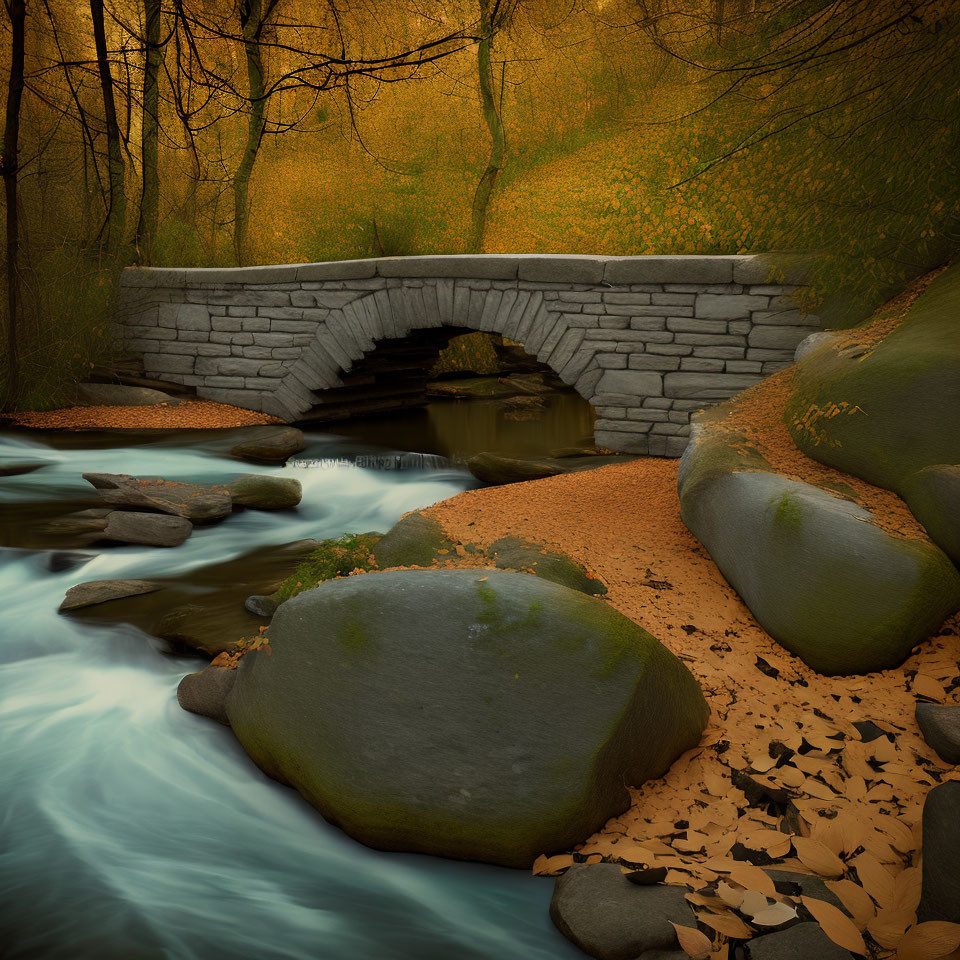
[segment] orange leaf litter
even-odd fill
[[[278,419],[266,414],[212,401],[199,400],[170,404],[166,403],[140,406],[80,406],[48,411],[20,412],[1,417],[17,425],[37,429],[87,430],[104,429],[212,429],[283,423]]]

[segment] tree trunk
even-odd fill
[[[5,403],[12,407],[16,404],[20,391],[18,324],[20,306],[18,194],[17,187],[19,168],[18,158],[20,114],[24,80],[25,29],[25,0],[7,0],[6,6],[10,17],[12,37],[10,72],[7,96],[3,148],[0,164],[4,186],[6,216],[7,345]]]
[[[494,89],[491,55],[494,29],[490,14],[490,0],[479,0],[481,15],[481,32],[483,37],[478,44],[478,65],[480,94],[484,117],[491,139],[491,149],[488,164],[478,184],[473,201],[472,224],[469,246],[471,252],[482,252],[488,209],[497,179],[504,167],[506,147],[504,126]]]
[[[144,0],[145,51],[142,100],[143,110],[141,132],[142,189],[136,239],[140,263],[153,264],[159,217],[159,173],[158,169],[159,99],[158,75],[163,57],[163,50],[160,44],[161,20],[161,0]]]
[[[105,239],[107,247],[114,249],[122,242],[126,221],[125,168],[124,157],[116,111],[112,77],[107,52],[104,25],[104,0],[90,0],[90,5],[98,69],[104,107],[104,115],[107,140],[109,195],[109,207],[105,224]]]
[[[249,219],[249,185],[265,127],[266,105],[264,75],[260,44],[262,0],[241,0],[240,19],[247,68],[250,108],[247,138],[240,164],[233,178],[234,206],[234,251],[237,264],[242,266],[246,260]]]

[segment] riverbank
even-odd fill
[[[960,618],[954,617],[899,669],[865,676],[823,678],[768,637],[679,518],[676,461],[646,459],[619,466],[503,487],[466,491],[427,510],[454,540],[488,545],[502,536],[521,536],[558,548],[594,571],[608,585],[607,601],[655,636],[684,661],[700,682],[711,709],[711,720],[700,746],[681,757],[664,778],[632,791],[632,807],[573,852],[626,864],[668,867],[667,882],[698,887],[730,868],[729,852],[739,842],[749,852],[737,858],[805,873],[823,871],[807,847],[798,860],[790,836],[811,834],[835,854],[864,848],[850,863],[861,868],[876,860],[879,871],[860,870],[860,883],[871,892],[917,861],[921,804],[928,789],[940,780],[960,778],[926,746],[913,719],[917,696],[960,704],[960,690],[952,686],[960,653]],[[793,824],[767,813],[768,799],[778,791],[788,794]],[[538,872],[559,873],[573,861],[570,854],[541,859]],[[788,762],[775,768],[779,743],[792,753]],[[750,800],[757,783],[766,802]]]
[[[170,429],[218,429],[267,424],[279,424],[284,422],[269,415],[213,401],[188,401],[132,406],[78,406],[46,411],[25,411],[9,414],[0,414],[0,426],[8,425],[38,430]]]

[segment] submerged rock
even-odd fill
[[[227,705],[228,718],[241,744],[264,771],[299,790],[326,818],[369,846],[526,867],[542,852],[566,849],[630,805],[626,787],[663,774],[677,755],[697,743],[709,712],[698,685],[685,666],[652,636],[602,602],[532,576],[483,570],[416,570],[375,573],[327,581],[281,605],[272,622],[269,649],[244,654]]]
[[[228,484],[226,489],[235,505],[264,510],[289,509],[297,506],[302,498],[302,488],[300,482],[294,478],[279,477],[263,474],[247,474]]]
[[[500,456],[492,453],[481,453],[470,458],[467,463],[467,467],[476,478],[491,485],[499,485],[556,476],[563,472],[561,467],[547,460],[518,459]]]
[[[960,706],[919,702],[916,709],[916,719],[925,741],[945,763],[956,765],[960,764]]]
[[[942,921],[960,924],[960,781],[948,781],[933,788],[928,793],[924,803],[922,818],[922,893],[918,913],[919,922]]]
[[[244,603],[245,609],[256,616],[267,618],[272,617],[276,611],[278,604],[277,600],[272,596],[268,595],[252,595],[247,597]]]
[[[230,514],[233,507],[230,495],[225,491],[200,485],[160,479],[142,479],[126,475],[86,473],[82,477],[96,488],[102,500],[109,505],[128,508],[146,508],[196,521],[219,519]]]
[[[251,429],[243,440],[232,447],[229,453],[235,457],[257,463],[280,463],[286,461],[292,455],[305,449],[306,444],[302,431],[293,427],[281,427],[266,426]]]
[[[201,671],[186,675],[180,682],[177,689],[177,701],[183,709],[215,720],[229,726],[226,710],[226,700],[237,678],[237,670],[212,665]]]
[[[601,595],[607,592],[606,586],[597,578],[589,575],[583,567],[567,556],[558,552],[548,550],[541,545],[522,540],[515,537],[504,537],[492,544],[487,551],[494,561],[497,568],[527,572],[589,595]]]
[[[556,880],[550,907],[550,915],[556,927],[585,953],[599,960],[631,960],[648,955],[647,951],[669,951],[677,948],[677,937],[672,923],[696,928],[696,918],[685,897],[686,887],[661,885],[641,886],[629,882],[616,863],[575,864]]]
[[[117,599],[150,593],[160,589],[162,585],[151,581],[132,579],[127,580],[107,579],[82,583],[69,588],[59,608],[60,613],[94,605]]]
[[[48,466],[48,462],[30,461],[5,461],[0,463],[0,478],[23,475],[31,473],[44,467]]]
[[[177,400],[168,394],[154,389],[119,384],[86,382],[78,384],[78,405],[85,406],[140,406],[160,404],[178,404]]]
[[[180,517],[163,514],[117,511],[112,511],[107,516],[102,535],[105,539],[140,545],[171,547],[177,546],[185,541],[193,531],[193,527],[189,520]]]
[[[455,551],[455,545],[444,533],[438,522],[418,512],[413,512],[405,516],[373,546],[372,552],[378,567],[384,569],[389,567],[412,566],[429,567],[437,559]]]

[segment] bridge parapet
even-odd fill
[[[394,258],[237,268],[130,268],[122,274],[120,296],[120,332],[128,349],[143,356],[146,374],[196,387],[198,395],[294,420],[315,405],[315,392],[341,385],[341,375],[382,340],[404,337],[414,330],[447,325],[499,333],[522,344],[591,402],[597,412],[596,443],[617,451],[679,457],[687,441],[690,412],[724,400],[792,362],[795,346],[820,325],[817,318],[800,310],[795,296],[805,283],[806,264],[797,258],[758,256],[692,256],[594,257],[551,255],[480,255]]]

